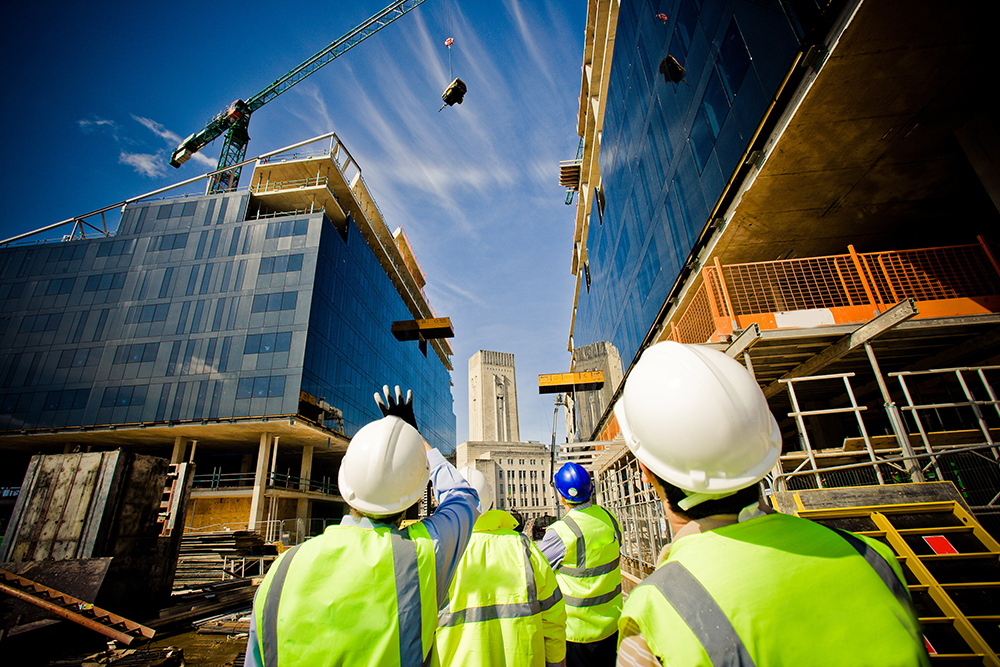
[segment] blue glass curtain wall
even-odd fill
[[[632,360],[687,259],[728,179],[736,168],[799,46],[797,33],[779,3],[744,0],[623,0],[620,6],[599,157],[605,205],[603,211],[592,210],[587,241],[591,286],[581,289],[574,331],[574,345],[579,346],[608,340],[618,348],[625,366]],[[666,83],[657,66],[669,54],[688,70],[682,83]]]
[[[324,225],[317,264],[314,295],[303,377],[303,389],[343,410],[347,434],[352,436],[361,426],[380,416],[372,396],[384,384],[413,390],[415,412],[421,432],[431,445],[450,453],[456,445],[456,418],[454,414],[449,373],[431,348],[425,358],[415,342],[399,342],[391,334],[391,322],[414,319],[354,223],[350,221],[346,241],[330,225]]]
[[[353,226],[346,243],[322,215],[244,221],[249,195],[244,192],[129,205],[115,237],[0,249],[0,430],[173,421],[298,413],[300,389],[324,398],[343,411],[349,435],[375,415],[371,395],[383,381],[412,387],[418,396],[417,408],[432,443],[450,451],[456,442],[449,375],[435,356],[428,360],[388,336],[391,319],[410,319],[397,293]],[[325,346],[335,349],[343,365],[319,367],[314,351]],[[333,320],[339,328],[332,334],[324,323]],[[313,288],[319,275],[322,289]]]

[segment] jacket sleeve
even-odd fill
[[[471,536],[472,529],[479,514],[477,493],[448,461],[436,449],[427,453],[431,479],[438,506],[432,515],[422,521],[430,536],[434,546],[436,570],[436,582],[438,607],[446,598],[458,564]]]
[[[547,666],[563,664],[566,656],[566,613],[565,604],[554,573],[546,558],[533,543],[531,547],[531,559],[536,581],[536,589],[540,603],[542,624],[545,647],[545,661]]]

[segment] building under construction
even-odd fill
[[[577,279],[568,341],[576,369],[589,370],[589,358],[575,355],[601,342],[620,355],[625,380],[644,349],[662,340],[709,345],[742,362],[758,380],[781,427],[784,454],[762,487],[780,509],[884,537],[903,560],[928,636],[939,642],[936,655],[974,664],[998,664],[997,605],[1000,473],[998,467],[1000,316],[1000,213],[1000,149],[995,114],[988,105],[987,35],[997,11],[978,6],[880,0],[751,2],[590,0],[582,70],[577,159],[562,163],[559,177],[577,203],[570,269]],[[624,445],[610,445],[593,464],[602,501],[620,516],[626,535],[621,559],[626,592],[653,569],[660,549],[671,537],[658,500]],[[622,383],[579,394],[576,404],[600,403],[597,423],[581,440],[622,441],[613,411]],[[927,531],[962,535],[958,554],[934,551],[919,537]],[[864,509],[903,501],[920,504],[890,511]],[[845,506],[863,506],[838,518]]]
[[[371,394],[385,382],[411,388],[421,398],[416,407],[423,435],[436,447],[449,452],[456,441],[450,379],[452,349],[445,338],[403,343],[392,335],[392,322],[436,318],[422,290],[425,281],[403,231],[390,232],[355,163],[337,137],[312,154],[284,154],[256,162],[249,188],[225,193],[129,203],[113,236],[0,248],[2,406],[0,413],[1,486],[10,489],[4,522],[9,518],[31,454],[123,450],[197,464],[191,500],[182,524],[186,531],[257,530],[269,540],[296,541],[317,533],[346,512],[336,484],[339,463],[350,437],[364,424],[380,416]]]

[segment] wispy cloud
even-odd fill
[[[145,151],[120,148],[119,163],[130,166],[138,173],[149,178],[162,178],[169,175],[171,171],[167,167],[170,153],[181,141],[180,136],[157,121],[130,113],[132,119],[164,141],[164,147]],[[109,133],[115,142],[121,146],[140,148],[147,146],[147,142],[133,134],[128,134],[126,128],[113,120],[95,117],[77,120],[77,125],[83,133],[90,133],[99,131]],[[217,165],[216,160],[197,152],[192,159],[203,166],[212,169]]]
[[[122,150],[119,157],[119,162],[131,166],[137,172],[150,178],[159,178],[167,175],[166,162],[164,159],[165,150],[155,154],[141,153],[130,153]]]
[[[99,131],[108,131],[117,141],[118,135],[118,129],[117,125],[114,121],[95,117],[91,119],[81,119],[77,121],[78,127],[85,133],[89,133]]]

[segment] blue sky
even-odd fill
[[[256,112],[250,124],[249,157],[334,130],[354,156],[391,229],[402,225],[427,276],[426,292],[438,315],[451,317],[455,328],[453,388],[459,442],[468,437],[468,359],[479,348],[514,353],[517,370],[521,439],[550,441],[554,396],[537,394],[537,374],[568,371],[570,356],[566,350],[573,291],[570,268],[575,207],[564,205],[565,191],[558,186],[558,161],[576,157],[576,125],[586,8],[584,0],[429,0]],[[3,153],[0,169],[7,201],[0,216],[0,239],[35,229],[210,171],[217,161],[221,138],[176,171],[167,165],[171,149],[237,98],[246,99],[387,4],[389,0],[349,2],[221,3],[9,3],[2,11],[2,54],[7,84],[0,113]],[[447,38],[453,36],[452,67],[470,88],[463,104],[439,111],[441,93],[450,81]],[[558,440],[565,435],[560,411]]]

